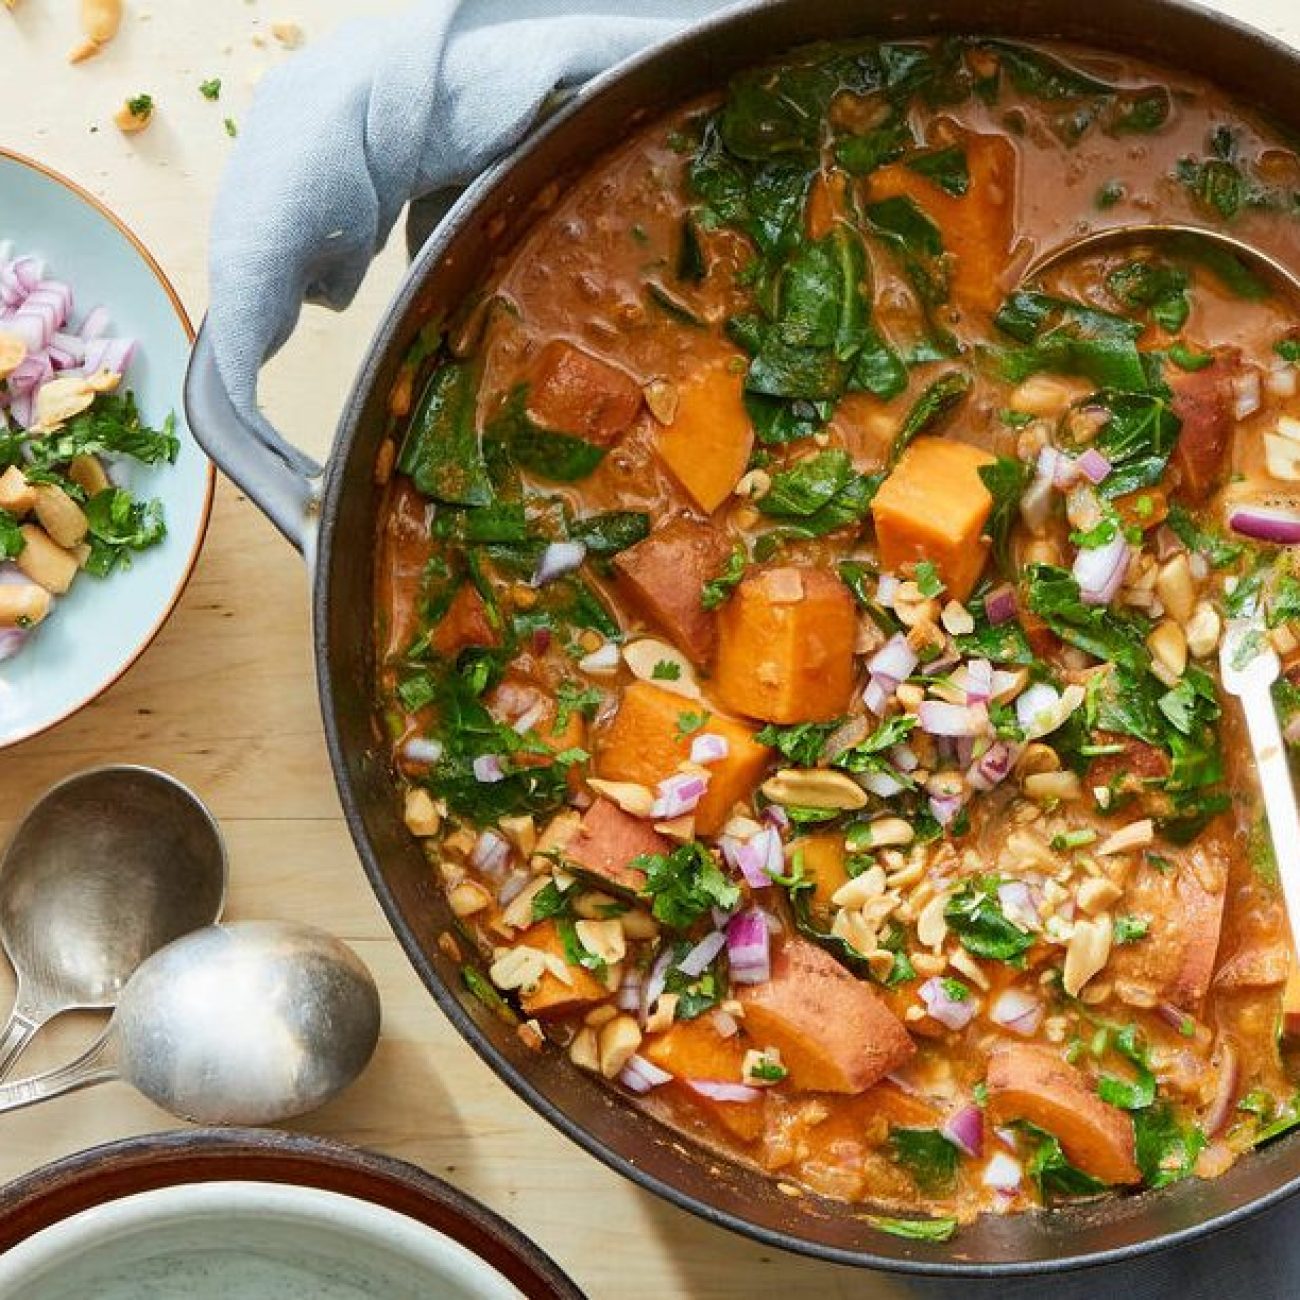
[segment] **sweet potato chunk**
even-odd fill
[[[822,569],[782,567],[756,573],[742,581],[720,612],[715,686],[720,700],[734,711],[773,722],[790,723],[834,718],[845,710],[853,682],[853,647],[857,630],[853,596],[835,575]]]
[[[1100,1100],[1083,1076],[1051,1048],[1028,1044],[999,1044],[990,1055],[987,1078],[988,1113],[995,1122],[1027,1121],[1056,1137],[1069,1161],[1085,1173],[1110,1185],[1138,1183],[1142,1177],[1135,1163],[1132,1125],[1125,1112]]]
[[[664,633],[695,665],[708,666],[715,655],[717,639],[717,617],[700,603],[703,585],[723,570],[730,548],[725,536],[709,524],[686,516],[678,516],[614,557],[613,564],[619,589],[646,620]]]
[[[567,965],[571,983],[567,983],[547,969],[534,988],[521,994],[520,1000],[526,1014],[539,1017],[558,1016],[604,1000],[609,992],[584,966]],[[534,925],[520,934],[517,944],[548,952],[565,961],[564,943],[553,920],[546,920]]]
[[[708,1016],[675,1023],[666,1032],[648,1037],[640,1048],[640,1055],[681,1081],[689,1079],[731,1083],[741,1083],[744,1055],[749,1045],[739,1034],[726,1039],[719,1034]],[[760,1136],[764,1125],[764,1108],[761,1101],[723,1102],[702,1096],[682,1083],[680,1092],[689,1098],[695,1107],[741,1140],[751,1141]]]
[[[800,854],[805,877],[812,882],[813,888],[809,898],[811,911],[828,930],[833,911],[832,897],[849,879],[846,866],[846,852],[843,833],[823,832],[802,837],[794,843],[793,849]]]
[[[992,463],[993,456],[973,446],[948,438],[920,437],[906,450],[880,488],[871,506],[883,568],[896,572],[907,564],[922,560],[933,562],[952,599],[967,600],[984,566],[988,543],[981,535],[992,506],[992,498],[979,476],[979,467]]]
[[[1145,860],[1138,868],[1126,888],[1123,911],[1151,921],[1147,934],[1140,940],[1114,949],[1106,970],[1117,984],[1124,982],[1146,991],[1151,996],[1189,1011],[1197,1011],[1209,987],[1220,936],[1230,852],[1225,833],[1213,826],[1185,849],[1160,852],[1165,870]]]
[[[587,811],[575,836],[565,848],[565,857],[586,872],[620,889],[636,892],[645,884],[645,872],[630,865],[641,854],[664,854],[669,848],[668,841],[655,831],[651,822],[626,813],[609,800],[598,798]]]
[[[464,582],[457,591],[446,611],[429,638],[431,646],[447,659],[453,659],[463,650],[470,647],[494,647],[500,643],[500,634],[490,621],[487,605],[474,583]]]
[[[1173,395],[1171,407],[1182,423],[1172,460],[1178,475],[1178,494],[1189,503],[1200,504],[1215,490],[1223,478],[1234,427],[1234,403],[1233,382],[1240,368],[1240,352],[1234,348],[1216,349],[1214,361],[1199,371],[1185,372],[1171,368],[1168,379]]]
[[[856,978],[824,951],[804,940],[791,938],[780,944],[773,955],[771,980],[761,985],[747,985],[734,991],[744,1008],[745,1033],[758,1044],[779,1048],[791,1085],[798,1090],[859,1094],[908,1059],[916,1049],[904,1026],[869,986]]]
[[[710,515],[726,500],[745,471],[753,445],[753,430],[742,400],[742,376],[723,361],[701,370],[678,385],[678,403],[672,421],[659,432],[656,446],[661,459],[702,512]]]
[[[529,417],[542,428],[575,436],[601,446],[608,446],[630,427],[642,407],[642,392],[636,381],[621,369],[561,338],[544,344],[531,366],[526,410]]]
[[[636,782],[653,788],[689,757],[692,736],[681,734],[680,721],[684,713],[699,712],[699,706],[648,682],[636,681],[629,685],[613,718],[604,727],[595,742],[595,772],[604,779]],[[710,836],[721,829],[735,803],[749,799],[766,767],[771,750],[754,742],[754,730],[744,723],[713,712],[702,729],[725,737],[730,748],[726,758],[711,765],[708,790],[695,811],[696,833]]]
[[[961,131],[956,133],[966,155],[970,181],[966,195],[951,195],[932,180],[898,162],[873,171],[868,182],[867,202],[876,202],[893,196],[911,197],[942,230],[946,250],[952,254],[951,300],[962,311],[989,315],[999,307],[1007,289],[1002,279],[1013,230],[1016,183],[1016,157],[1014,145],[1003,135]]]

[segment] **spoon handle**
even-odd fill
[[[117,1078],[117,1071],[111,1059],[115,1036],[111,1027],[80,1057],[68,1064],[37,1076],[0,1086],[0,1113],[21,1108],[89,1086]]]
[[[15,1007],[0,1035],[0,1079],[5,1078],[10,1072],[14,1064],[27,1047],[42,1026],[43,1022],[32,1018]]]
[[[1280,730],[1268,681],[1249,684],[1240,696],[1253,751],[1285,906],[1294,942],[1300,942],[1300,818],[1285,745]]]

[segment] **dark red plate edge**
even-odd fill
[[[149,1134],[93,1147],[23,1175],[0,1190],[0,1251],[4,1251],[43,1230],[89,1208],[141,1192],[172,1186],[233,1180],[308,1186],[344,1194],[394,1211],[448,1235],[496,1269],[531,1300],[585,1300],[584,1294],[544,1251],[503,1218],[444,1181],[407,1162],[311,1135],[254,1129],[192,1129]]]

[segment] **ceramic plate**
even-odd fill
[[[214,472],[184,423],[182,385],[193,332],[179,299],[156,263],[136,238],[87,192],[36,163],[0,150],[0,242],[12,241],[15,252],[42,256],[51,275],[73,286],[75,323],[98,303],[108,307],[112,335],[135,337],[140,345],[127,374],[127,385],[135,392],[145,421],[156,426],[174,411],[182,447],[175,465],[144,466],[131,461],[115,462],[123,485],[142,497],[162,499],[168,535],[160,544],[134,557],[132,567],[102,580],[82,574],[16,656],[0,664],[0,749],[49,728],[91,701],[126,671],[156,635],[180,596],[197,557],[210,511]]]
[[[187,1130],[129,1139],[91,1150],[36,1171],[0,1190],[0,1299],[29,1300],[229,1300],[533,1300],[583,1300],[582,1293],[542,1251],[509,1224],[448,1184],[406,1163],[304,1135],[263,1130]]]

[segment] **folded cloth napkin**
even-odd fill
[[[425,0],[397,17],[356,21],[288,61],[264,80],[224,178],[214,216],[208,329],[220,371],[238,409],[295,467],[313,473],[314,464],[280,440],[255,407],[260,366],[292,333],[303,300],[346,307],[408,199],[468,183],[523,136],[552,91],[579,83],[644,46],[723,6],[714,0]],[[931,1283],[864,1274],[852,1282],[809,1263],[809,1288],[853,1292],[867,1300],[1128,1300],[1210,1300],[1247,1286],[1253,1300],[1300,1299],[1300,1206],[1291,1205],[1202,1243],[1128,1264],[1061,1277],[992,1283]]]

